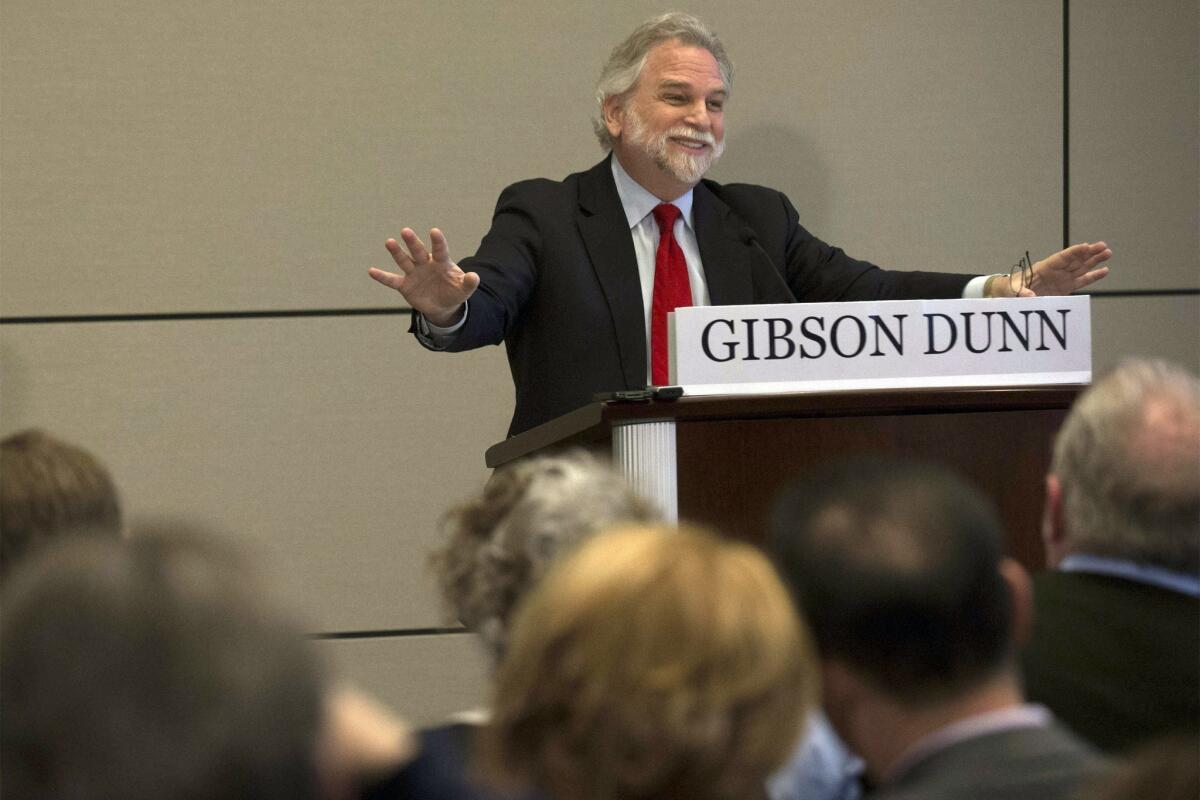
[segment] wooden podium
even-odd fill
[[[982,488],[996,503],[1008,533],[1008,552],[1032,571],[1044,566],[1040,534],[1044,474],[1049,463],[1053,436],[1083,385],[1028,388],[905,390],[682,398],[675,401],[590,404],[487,449],[486,464],[494,468],[531,454],[581,447],[611,456],[613,463],[645,495],[660,503],[670,518],[707,524],[733,536],[761,544],[770,502],[791,479],[817,464],[854,453],[874,452],[916,457],[955,468]]]

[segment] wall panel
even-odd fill
[[[1200,5],[1194,0],[1164,0],[1151,4],[1114,0],[1071,3],[1070,107],[1071,111],[1070,184],[1071,233],[1074,240],[1104,239],[1115,249],[1114,272],[1097,290],[1200,289]]]
[[[1164,358],[1188,367],[1193,373],[1200,374],[1200,295],[1187,296],[1111,297],[1095,297],[1092,302],[1093,356],[1094,375],[1098,375],[1113,367],[1124,357]]]
[[[384,306],[398,300],[363,277],[365,267],[384,263],[383,240],[404,225],[445,228],[455,255],[469,254],[484,233],[498,191],[513,180],[542,175],[556,177],[587,167],[602,155],[589,130],[592,84],[610,47],[656,7],[631,0],[586,7],[522,0],[497,6],[472,2],[233,3],[221,0],[172,5],[131,0],[8,1],[0,11],[0,126],[2,314],[9,316]],[[1060,9],[1056,3],[911,0],[893,3],[811,0],[807,2],[695,3],[693,9],[722,33],[738,66],[725,161],[713,174],[721,180],[762,182],[788,191],[815,234],[883,264],[988,271],[1010,265],[1024,250],[1047,251],[1057,243],[1060,214]]]
[[[452,714],[482,707],[486,702],[490,666],[486,653],[473,634],[319,641],[318,647],[340,675],[367,690],[415,725],[430,725],[442,723]]]
[[[478,491],[486,475],[482,450],[504,436],[511,410],[511,387],[502,353],[494,348],[463,355],[426,353],[404,332],[406,316],[180,321],[3,326],[0,330],[0,381],[3,433],[39,425],[92,449],[108,463],[132,515],[175,515],[206,522],[245,538],[263,557],[284,591],[320,631],[430,627],[444,622],[425,575],[425,555],[436,540],[435,521],[446,506]]]

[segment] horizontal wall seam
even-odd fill
[[[30,316],[16,316],[0,317],[0,325],[20,325],[109,322],[147,322],[205,320],[376,316],[412,316],[412,308],[362,308],[358,309],[328,309],[256,311],[173,312],[167,313]],[[1086,294],[1098,299],[1125,297],[1167,297],[1200,295],[1200,288],[1092,291]]]
[[[294,318],[325,317],[398,316],[410,316],[414,311],[410,308],[387,307],[383,308],[283,310],[185,312],[126,314],[57,315],[35,316],[16,316],[0,317],[0,325],[112,322],[146,322],[202,320]]]
[[[388,638],[402,638],[420,636],[434,636],[471,633],[465,627],[417,628],[332,632],[315,633],[307,635],[309,639],[317,640],[383,639]]]
[[[1084,294],[1100,299],[1123,297],[1148,297],[1193,296],[1200,295],[1200,288],[1180,288],[1178,289],[1134,290],[1117,290],[1088,292]]]

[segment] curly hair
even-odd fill
[[[620,523],[657,521],[661,516],[648,501],[639,496],[619,474],[595,457],[578,450],[564,456],[538,456],[497,470],[480,495],[448,511],[441,521],[446,543],[429,558],[446,605],[457,620],[480,635],[498,661],[504,650],[509,620],[518,602],[559,556],[600,530]]]

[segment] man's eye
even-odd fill
[[[718,112],[723,111],[724,103],[723,101],[708,101],[707,106],[710,111]]]
[[[680,104],[686,102],[686,98],[681,95],[667,95],[665,98],[667,101],[673,104]]]

